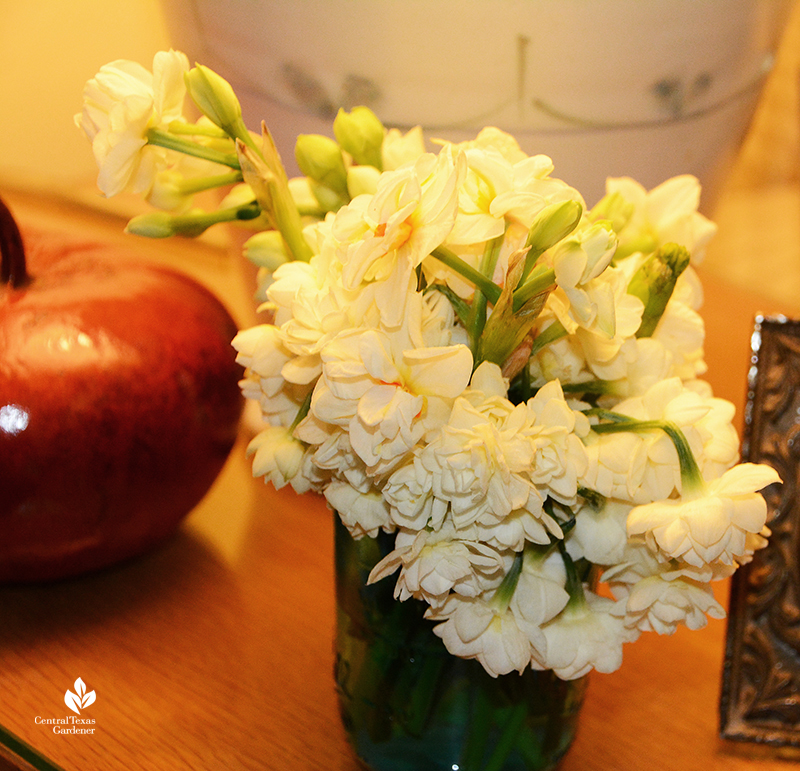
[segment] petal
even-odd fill
[[[762,489],[768,485],[774,483],[782,482],[781,478],[773,468],[764,464],[742,463],[727,471],[723,476],[709,484],[709,489],[718,494],[727,496],[746,495]]]
[[[454,346],[417,349],[405,351],[403,355],[404,362],[410,369],[408,377],[409,383],[414,393],[449,398],[454,398],[460,395],[468,385],[472,371],[473,359],[472,354],[467,346],[459,344]]]

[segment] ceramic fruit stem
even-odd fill
[[[29,283],[30,279],[26,269],[26,262],[22,238],[18,227],[10,211],[2,199],[0,199],[0,281],[14,289],[22,288]]]

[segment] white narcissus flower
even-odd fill
[[[282,374],[283,368],[291,362],[293,357],[283,344],[280,332],[274,325],[262,324],[240,331],[231,343],[237,351],[237,362],[246,368],[245,378],[239,383],[245,396],[258,402],[265,418],[270,425],[290,426],[294,421],[299,410],[310,390],[310,386],[305,384],[297,385],[287,382]]]
[[[641,434],[632,432],[620,432],[600,435],[589,434],[586,441],[586,448],[589,461],[586,472],[581,481],[582,485],[606,497],[627,501],[650,502],[655,496],[651,496],[649,490],[641,485],[647,465],[647,445]],[[680,475],[676,457],[673,466],[668,467],[668,477],[666,485],[671,491]]]
[[[771,484],[782,481],[775,470],[763,464],[744,463],[734,467],[718,478],[710,481],[703,492],[674,499],[662,500],[634,508],[629,515],[627,526],[629,536],[644,536],[648,547],[664,562],[674,559],[699,567],[715,564],[732,566],[747,561],[752,553],[753,540],[749,536],[761,534],[765,527],[767,509],[765,501],[758,491]]]
[[[499,585],[508,566],[498,552],[479,542],[460,539],[456,530],[449,524],[438,531],[415,531],[404,529],[398,533],[395,543],[395,549],[377,564],[370,574],[368,583],[373,583],[390,575],[400,568],[400,573],[395,588],[394,597],[403,602],[412,597],[424,600],[433,608],[442,606],[451,591],[461,596],[474,597]]]
[[[566,504],[575,503],[578,476],[585,468],[585,453],[580,437],[589,431],[584,417],[568,407],[558,382],[548,384],[526,403],[515,406],[503,396],[495,395],[506,390],[498,365],[483,363],[475,373],[472,386],[455,402],[447,424],[434,434],[415,459],[415,464],[426,477],[417,479],[431,490],[433,497],[449,503],[451,518],[459,530],[476,526],[484,538],[496,545],[519,549],[526,539],[536,543],[548,543],[551,535],[562,536],[558,523],[542,509],[545,493]],[[410,492],[407,498],[420,503],[421,494]]]
[[[386,171],[394,170],[408,163],[413,163],[418,158],[425,153],[425,141],[421,126],[417,126],[404,133],[395,128],[388,129],[385,135],[381,149],[383,166]]]
[[[379,492],[373,489],[363,493],[346,481],[339,479],[333,479],[324,489],[324,495],[328,503],[339,515],[341,520],[353,538],[358,539],[366,536],[374,538],[382,530],[386,532],[392,532],[394,527],[389,517],[388,509]]]
[[[183,120],[182,110],[186,91],[183,76],[189,69],[188,59],[184,54],[174,51],[162,51],[155,54],[152,73],[137,63],[120,59],[103,66],[84,88],[82,112],[75,116],[75,121],[92,143],[93,152],[99,169],[98,186],[107,198],[127,190],[144,194],[151,188],[157,170],[166,166],[166,155],[163,149],[147,145],[146,133],[151,128],[168,125],[172,120]]]
[[[258,477],[262,476],[277,489],[292,481],[301,469],[305,450],[301,442],[295,439],[288,429],[281,426],[269,426],[257,434],[250,442],[247,448],[247,455],[253,455],[253,475]]]
[[[660,634],[673,634],[680,623],[691,629],[699,629],[707,624],[707,617],[720,619],[725,617],[725,611],[715,599],[709,584],[685,574],[684,570],[676,569],[671,565],[659,562],[645,544],[632,541],[627,547],[623,558],[620,562],[603,573],[600,580],[607,582],[617,602],[611,613],[623,619],[626,627],[643,631],[654,631]]]
[[[527,634],[520,628],[512,611],[497,606],[483,597],[464,598],[451,594],[440,609],[426,611],[426,617],[435,621],[446,619],[434,627],[434,633],[440,637],[451,654],[464,658],[478,660],[493,678],[515,671],[522,672],[528,665],[531,655],[531,646]]]
[[[621,603],[619,612],[624,612],[624,624],[629,627],[634,627],[640,631],[654,631],[660,634],[673,634],[680,622],[693,631],[706,625],[709,616],[716,619],[725,618],[725,610],[716,600],[709,585],[687,578],[667,580],[660,576],[652,576],[642,580],[631,587],[629,595]]]
[[[583,558],[596,565],[615,565],[622,561],[628,538],[626,527],[627,517],[632,508],[631,504],[613,499],[605,499],[604,504],[596,508],[586,503],[575,512],[575,525],[565,541],[569,555],[575,560]]]
[[[464,151],[467,162],[467,171],[458,193],[459,208],[454,226],[448,236],[448,244],[454,245],[482,243],[503,234],[505,230],[505,219],[503,215],[497,216],[490,212],[491,203],[499,192],[511,189],[513,182],[513,167],[495,148],[469,148]]]
[[[339,243],[338,254],[342,264],[342,283],[347,290],[354,290],[364,283],[376,283],[375,296],[384,323],[390,327],[400,325],[405,311],[405,299],[412,291],[414,269],[437,247],[443,243],[454,224],[458,203],[458,190],[466,168],[466,162],[462,153],[446,148],[438,155],[426,154],[419,157],[414,164],[383,175],[373,196],[360,196],[339,211],[334,218],[332,233]]]
[[[636,245],[648,241],[648,251],[653,251],[665,243],[679,243],[687,248],[695,265],[701,261],[707,244],[716,232],[717,226],[697,211],[701,193],[699,181],[691,175],[680,175],[668,180],[649,191],[632,178],[608,178],[605,191],[609,194],[617,193],[634,207],[632,216],[620,233],[621,247],[638,249]]]
[[[577,202],[581,208],[586,208],[583,199],[579,192],[561,180],[549,177],[554,168],[551,158],[542,154],[522,158],[513,164],[513,183],[510,189],[499,191],[490,204],[490,213],[496,217],[504,217],[507,221],[520,223],[526,230],[531,227],[537,215],[548,205],[571,200]]]
[[[531,663],[532,668],[539,670],[552,669],[561,679],[570,680],[581,677],[593,669],[605,673],[616,671],[621,665],[623,644],[635,640],[639,632],[625,628],[623,620],[611,614],[615,604],[614,600],[586,591],[585,601],[570,602],[561,613],[541,628],[546,641],[545,654],[534,648]]]
[[[686,381],[706,373],[707,367],[704,358],[705,327],[702,317],[688,305],[673,297],[669,302],[653,334],[653,338],[664,345],[666,349],[673,354],[673,373]]]
[[[596,323],[598,328],[611,337],[615,336],[616,326],[612,287],[604,283],[595,288],[590,283],[604,272],[610,263],[616,248],[616,237],[613,231],[603,225],[593,225],[559,242],[552,250],[550,258],[554,270],[556,282],[569,301],[573,329],[580,325],[587,328]]]
[[[565,336],[551,343],[538,352],[529,362],[529,374],[532,385],[540,386],[555,379],[563,383],[580,383],[595,380],[594,374],[590,371],[580,342],[573,336]],[[548,314],[551,322],[555,320],[553,314]],[[543,323],[543,328],[550,325]]]
[[[466,388],[472,369],[472,355],[465,345],[426,346],[422,331],[422,301],[419,295],[411,295],[408,304],[409,312],[401,328],[390,333],[377,330],[354,330],[340,334],[321,351],[323,370],[311,403],[311,413],[317,420],[347,429],[353,450],[375,474],[390,472],[426,433],[443,424],[447,420],[453,400]],[[311,441],[305,434],[302,422],[296,434],[305,441]]]
[[[718,474],[732,466],[738,460],[738,442],[732,423],[733,411],[730,402],[710,396],[710,390],[699,384],[689,386],[674,377],[653,384],[643,395],[625,400],[613,407],[614,412],[642,421],[670,422],[682,431],[699,466],[707,474]],[[663,430],[654,429],[646,432],[629,432],[591,437],[586,445],[590,463],[584,482],[586,486],[606,496],[643,503],[667,499],[682,486],[677,452],[672,441]]]
[[[475,534],[476,538],[495,548],[517,552],[522,551],[527,543],[544,544],[550,540],[551,531],[558,527],[557,523],[548,516],[542,514],[539,510],[541,503],[540,495],[532,490],[529,495],[529,502],[528,507],[514,510],[501,521],[488,524],[475,523],[471,529]],[[536,515],[530,512],[537,511]]]
[[[399,467],[389,476],[382,488],[382,494],[390,507],[392,520],[399,526],[421,530],[427,527],[437,530],[441,527],[449,507],[447,501],[434,496],[432,486],[432,475],[421,462],[419,456],[420,449],[416,447],[412,459]]]
[[[490,526],[500,523],[514,511],[524,509],[534,515],[540,522],[538,542],[549,542],[549,531],[560,535],[560,527],[542,508],[543,497],[536,489],[527,474],[533,463],[535,447],[523,430],[526,411],[523,404],[517,409],[507,400],[494,398],[475,406],[466,398],[456,399],[448,423],[438,431],[420,454],[420,463],[429,473],[434,497],[450,503],[450,515],[459,530],[477,523]]]
[[[625,272],[613,267],[608,267],[597,277],[586,282],[581,288],[582,315],[576,315],[568,297],[563,290],[558,289],[550,294],[539,322],[540,330],[544,330],[556,319],[571,336],[567,343],[573,350],[571,355],[577,357],[578,367],[591,373],[592,379],[617,380],[625,376],[626,362],[619,354],[625,341],[634,336],[640,325],[644,307],[640,299],[627,293],[628,281]],[[561,348],[551,345],[538,354],[539,365],[547,380],[558,376],[564,365],[558,359]]]
[[[483,127],[474,139],[462,142],[457,146],[464,150],[472,149],[491,150],[499,153],[508,163],[513,164],[526,160],[528,156],[520,147],[516,139],[511,135],[495,127]],[[538,165],[541,170],[541,176],[547,176],[553,169],[552,161],[545,156],[537,156]]]
[[[490,131],[484,130],[475,140],[459,144],[458,148],[463,151],[467,161],[467,173],[459,189],[459,209],[455,224],[447,239],[447,245],[455,246],[480,244],[503,234],[509,222],[519,223],[527,233],[537,214],[549,204],[567,200],[576,200],[583,206],[581,195],[561,181],[548,177],[553,168],[551,159],[543,155],[528,157],[521,151],[513,138],[501,131],[495,129]]]
[[[273,276],[273,281],[267,292],[269,309],[274,313],[275,324],[280,327],[280,334],[284,347],[295,356],[283,367],[282,376],[288,381],[300,384],[312,383],[320,375],[322,368],[320,353],[324,347],[340,333],[359,328],[369,328],[379,323],[379,313],[371,298],[363,292],[345,290],[338,279],[338,263],[325,258],[325,251],[311,258],[310,263],[290,262],[278,267]]]
[[[508,380],[502,376],[502,372],[500,367],[492,362],[485,361],[480,363],[473,373],[470,383],[470,392],[480,392],[484,398],[497,397],[504,399],[507,397],[508,385]]]
[[[641,395],[658,382],[677,375],[673,353],[660,341],[652,337],[637,338],[628,336],[622,342],[617,353],[608,361],[601,365],[604,378],[607,382],[607,391],[599,397],[601,406],[610,409],[621,399]],[[563,383],[577,384],[592,382],[600,376],[591,369],[578,336],[566,336],[549,345],[530,361],[529,369],[531,381],[538,385],[556,379]]]
[[[551,497],[564,504],[573,505],[576,501],[578,478],[583,475],[588,463],[583,441],[589,433],[589,424],[585,416],[568,405],[558,381],[551,381],[538,390],[537,394],[525,404],[525,411],[518,410],[514,413],[519,419],[524,416],[525,424],[515,426],[531,440],[534,446],[534,457],[529,472],[531,480]]]
[[[541,643],[540,627],[554,618],[564,609],[569,599],[569,594],[566,589],[567,575],[563,559],[557,549],[551,549],[547,552],[534,549],[525,550],[522,568],[514,594],[509,605],[515,616],[520,627],[528,631],[532,644]]]

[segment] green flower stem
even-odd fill
[[[441,293],[447,298],[461,323],[466,329],[470,329],[471,310],[472,306],[467,302],[456,294],[451,288],[444,284],[435,283],[427,286],[422,292],[426,294],[433,291]],[[418,287],[420,283],[420,270],[421,266],[418,266]]]
[[[517,739],[527,714],[527,705],[523,700],[514,706],[509,716],[491,755],[483,771],[502,771],[506,761]]]
[[[478,343],[486,322],[487,300],[486,295],[477,287],[471,308],[471,313],[468,328],[473,350],[473,355],[477,353]],[[505,232],[504,234],[486,242],[480,266],[481,273],[490,280],[494,272],[502,245],[505,237]]]
[[[181,194],[187,195],[230,185],[238,184],[243,181],[243,177],[240,171],[233,171],[228,173],[193,179],[189,179],[183,180],[177,184],[178,189]]]
[[[300,215],[289,189],[287,175],[270,132],[265,128],[263,139],[264,147],[262,152],[255,152],[249,147],[237,140],[237,150],[240,155],[244,179],[251,187],[262,210],[274,228],[280,232],[283,238],[287,253],[293,260],[309,261],[313,255],[311,249],[303,236],[303,227]]]
[[[492,722],[493,709],[484,689],[478,689],[470,711],[470,728],[467,734],[467,738],[461,759],[461,765],[462,771],[480,771],[482,760],[485,754]]]
[[[594,417],[614,423],[619,423],[632,424],[637,423],[636,419],[630,417],[625,415],[601,408],[594,408],[584,412],[587,417]],[[603,424],[599,426],[593,426],[594,429],[600,428]]]
[[[149,144],[162,147],[196,157],[231,167],[236,169],[240,168],[239,161],[235,153],[225,153],[187,140],[162,130],[153,128],[148,131],[146,137]]]
[[[421,669],[403,704],[406,728],[412,736],[420,736],[425,730],[438,695],[439,685],[445,661],[444,656],[424,657]],[[398,689],[398,694],[403,689]]]
[[[493,600],[493,605],[499,609],[504,611],[508,606],[516,589],[523,564],[524,552],[518,552],[515,556],[514,562],[495,593]]]
[[[533,343],[530,354],[531,359],[546,346],[564,337],[568,334],[561,322],[557,321],[551,324],[536,337]],[[568,390],[566,386],[562,386],[564,391]]]
[[[179,228],[192,229],[196,227],[201,227],[205,230],[212,225],[224,222],[246,221],[257,218],[260,213],[259,207],[254,202],[243,206],[228,208],[196,215],[176,215],[173,219]]]
[[[518,377],[520,400],[521,398],[521,403],[527,402],[533,395],[532,391],[529,366],[525,365],[522,369]]]
[[[289,433],[292,433],[299,424],[307,415],[310,409],[313,393],[313,389],[311,389],[305,398],[297,413],[291,425]]]
[[[431,255],[432,256],[458,273],[476,286],[485,296],[489,303],[495,304],[499,298],[501,293],[501,288],[477,270],[456,255],[446,247],[440,246],[433,251]]]
[[[639,421],[620,414],[600,409],[586,411],[586,415],[593,415],[613,422],[591,426],[594,433],[645,432],[659,430],[667,434],[674,446],[678,456],[683,492],[701,492],[705,486],[704,481],[696,460],[683,433],[678,426],[671,422],[654,420],[646,421]]]
[[[193,237],[198,236],[211,226],[218,223],[251,220],[259,216],[260,210],[257,204],[251,203],[243,206],[221,209],[213,212],[195,211],[181,215],[169,215],[164,212],[154,212],[137,216],[130,220],[125,230],[129,233],[152,238],[164,238],[179,235]]]
[[[219,127],[199,124],[193,124],[182,121],[175,120],[168,125],[168,129],[171,134],[179,135],[202,136],[221,139],[229,139],[228,134]]]
[[[300,214],[289,194],[287,189],[286,193],[273,196],[272,200],[274,205],[272,214],[286,245],[288,253],[292,255],[293,259],[308,262],[313,255],[312,251],[305,239]]]
[[[514,291],[513,298],[513,308],[514,312],[518,311],[526,302],[534,297],[547,291],[555,284],[555,275],[553,269],[544,265],[539,265],[534,268],[529,278],[524,284]]]
[[[547,514],[558,523],[564,536],[574,528],[576,523],[575,514],[571,508],[561,503],[557,504],[560,510],[567,516],[566,520],[556,517],[553,499],[547,498],[544,503],[543,506]],[[544,553],[550,550],[554,545],[563,539],[550,535],[550,544],[544,548]],[[529,548],[527,544],[525,548],[526,554],[533,553]],[[542,547],[536,547],[538,550]]]
[[[569,595],[568,607],[579,608],[585,604],[586,600],[582,581],[579,575],[575,563],[567,551],[564,541],[560,539],[558,546],[566,571],[566,583],[565,588]]]
[[[65,771],[62,767],[51,761],[10,731],[0,726],[0,744],[12,753],[11,762],[15,764],[8,768],[32,768],[38,771]],[[15,761],[22,761],[25,766],[17,766]],[[7,752],[0,753],[1,758],[7,758]]]
[[[606,497],[599,493],[591,489],[579,486],[578,489],[578,495],[584,499],[591,508],[598,511],[604,508],[606,504]]]
[[[591,380],[582,382],[562,384],[562,389],[564,393],[578,393],[600,395],[611,394],[615,393],[615,385],[613,381],[601,380]]]

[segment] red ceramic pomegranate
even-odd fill
[[[183,274],[128,260],[109,252],[108,247],[26,232],[25,246],[7,208],[0,202],[0,490],[0,581],[38,581],[74,575],[107,566],[146,551],[170,535],[211,486],[235,442],[242,401],[237,382],[242,373],[230,343],[237,330],[232,318],[213,294]]]

